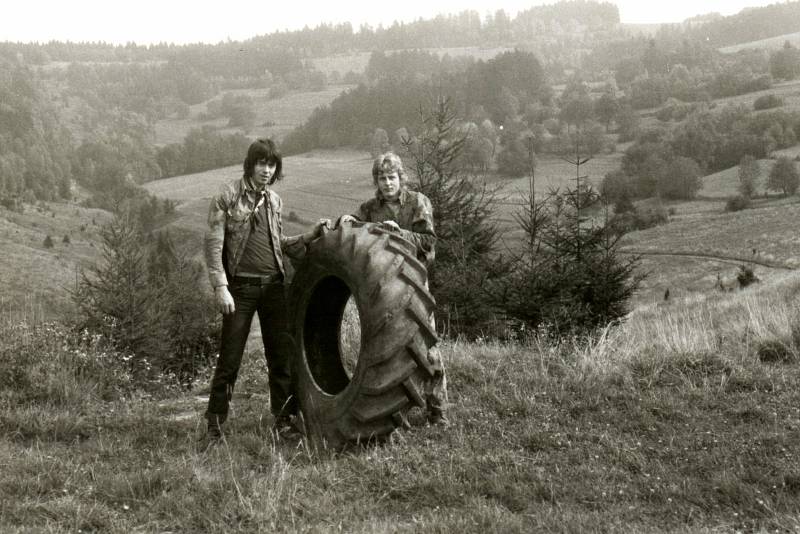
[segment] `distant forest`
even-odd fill
[[[539,39],[542,34],[551,35],[582,32],[588,29],[609,28],[619,23],[618,9],[614,4],[584,0],[568,0],[551,5],[531,7],[512,18],[502,9],[483,17],[476,11],[464,11],[455,15],[441,15],[431,19],[421,19],[408,23],[396,22],[387,28],[362,25],[356,32],[350,23],[326,24],[295,31],[277,32],[238,42],[222,42],[215,45],[195,45],[179,46],[168,44],[138,46],[134,43],[118,46],[102,43],[72,43],[54,42],[25,45],[10,42],[0,46],[0,55],[21,53],[29,64],[43,64],[53,61],[136,62],[173,60],[210,75],[222,75],[233,72],[246,76],[252,75],[252,66],[261,65],[271,69],[281,64],[279,73],[285,73],[299,59],[362,51],[403,49],[412,46],[416,48],[436,48],[470,46],[494,46]]]
[[[169,44],[116,46],[104,43],[0,43],[0,201],[9,207],[22,200],[70,198],[76,183],[89,191],[96,206],[112,209],[146,181],[238,163],[255,125],[249,89],[267,90],[271,97],[343,83],[351,87],[281,141],[288,154],[320,147],[354,146],[368,148],[394,145],[417,134],[416,109],[438,93],[451,96],[461,119],[460,131],[470,136],[469,164],[478,169],[515,175],[525,168],[526,140],[534,139],[537,150],[556,149],[580,126],[592,150],[611,150],[614,140],[640,140],[636,110],[654,109],[664,124],[676,123],[698,113],[712,113],[712,99],[770,88],[775,81],[800,77],[800,55],[792,45],[772,52],[757,49],[724,56],[715,48],[800,30],[800,1],[778,4],[687,25],[664,25],[654,36],[633,35],[620,24],[617,7],[607,2],[574,0],[530,8],[510,18],[502,9],[482,18],[474,11],[375,28],[339,24],[259,36],[245,41],[178,46]],[[192,130],[182,142],[161,146],[155,145],[155,124],[162,119],[189,117],[191,106],[205,105],[204,119],[223,119],[239,133],[222,133],[208,125]],[[799,127],[788,112],[771,123],[766,134],[762,123],[752,126],[747,150],[757,155],[796,139]],[[323,73],[314,68],[310,58],[370,51],[370,59],[365,72]],[[508,50],[487,61],[430,50],[465,46]],[[705,169],[716,168],[730,156],[695,162]]]

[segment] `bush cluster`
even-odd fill
[[[748,197],[741,195],[737,195],[726,200],[725,211],[732,212],[740,211],[751,207],[751,201]]]
[[[30,403],[43,403],[60,406],[82,406],[97,400],[108,401],[116,400],[130,394],[135,387],[125,354],[117,352],[99,337],[86,330],[75,329],[58,323],[33,324],[21,323],[0,325],[0,358],[4,362],[0,369],[0,399],[9,400],[18,406]]]
[[[759,282],[759,278],[755,275],[753,270],[751,267],[744,265],[740,265],[737,275],[737,280],[741,288],[746,287],[754,283]]]
[[[783,100],[779,96],[772,94],[768,94],[757,98],[754,102],[753,106],[755,111],[779,107],[783,105]]]
[[[637,209],[615,213],[608,224],[614,233],[620,235],[634,231],[646,229],[669,222],[669,215],[666,209],[661,206],[647,209]]]

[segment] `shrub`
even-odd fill
[[[784,102],[783,103],[783,99],[776,95],[772,94],[768,94],[757,98],[753,105],[755,111],[769,109],[782,106]]]
[[[129,372],[126,368],[125,356],[114,352],[97,337],[84,330],[75,330],[64,325],[51,323],[41,324],[18,323],[0,325],[0,359],[4,363],[0,369],[0,390],[3,396],[10,396],[16,404],[43,402],[58,406],[84,406],[95,400],[116,400],[132,390]]]
[[[780,340],[767,340],[758,344],[756,348],[756,354],[761,362],[768,363],[790,363],[796,360],[796,348]]]
[[[737,274],[737,281],[739,282],[740,288],[743,288],[760,281],[756,276],[753,271],[749,266],[744,265],[740,265],[739,270]]]
[[[53,248],[54,244],[52,239],[50,235],[48,233],[45,238],[43,242],[43,246],[48,249]]]
[[[14,211],[20,213],[24,213],[24,206],[21,200],[22,199],[9,197],[5,197],[0,200],[0,205],[11,211]]]
[[[654,208],[617,213],[611,218],[610,227],[615,234],[619,235],[634,231],[645,229],[669,222],[669,218],[668,211],[659,206]]]
[[[751,206],[751,200],[743,195],[737,195],[726,200],[725,211],[730,212],[734,212],[750,208]]]
[[[614,213],[618,215],[625,213],[636,213],[636,210],[635,206],[630,198],[627,194],[622,194],[616,201],[614,205]]]
[[[696,110],[697,106],[693,104],[687,104],[674,99],[669,99],[665,105],[656,112],[656,117],[659,121],[666,122],[671,120],[678,121],[685,119],[689,114]]]

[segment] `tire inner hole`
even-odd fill
[[[303,333],[304,351],[311,374],[318,387],[327,394],[336,395],[345,389],[356,372],[362,341],[361,320],[355,300],[347,284],[338,277],[330,276],[321,280],[315,287],[309,300],[305,315]]]

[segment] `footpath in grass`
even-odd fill
[[[149,394],[132,385],[127,363],[86,334],[76,335],[57,325],[4,327],[0,355],[0,532],[13,532],[518,532],[800,532],[800,364],[796,346],[779,336],[774,341],[743,344],[722,328],[709,332],[714,350],[678,350],[658,341],[632,349],[623,343],[639,343],[634,323],[615,340],[612,335],[589,344],[530,342],[519,344],[443,343],[442,353],[449,366],[450,427],[416,427],[395,434],[388,444],[343,452],[310,450],[304,442],[276,441],[270,433],[263,364],[250,354],[224,444],[204,451],[197,448],[203,407],[195,392],[182,392],[152,384]],[[651,338],[668,339],[657,332],[666,322],[641,325]],[[691,318],[685,310],[676,309],[677,317]],[[693,333],[680,333],[686,343]]]

